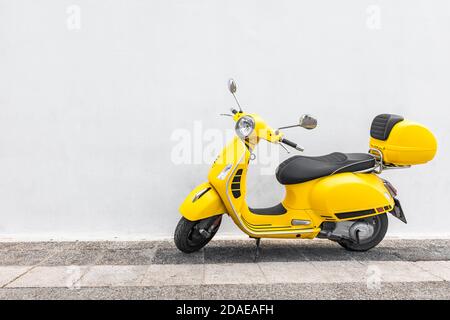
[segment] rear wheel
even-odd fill
[[[353,251],[366,251],[374,247],[380,243],[383,239],[387,231],[388,227],[388,218],[386,214],[382,214],[371,217],[363,219],[357,220],[355,222],[367,223],[370,227],[371,233],[364,237],[360,237],[359,241],[354,241],[346,239],[336,241],[343,247],[348,250]]]
[[[174,241],[177,248],[181,251],[185,253],[192,253],[197,251],[204,247],[214,236],[218,230],[221,223],[222,216],[221,215],[215,216],[201,220],[195,221],[191,221],[183,217],[180,220],[176,228],[174,236]]]

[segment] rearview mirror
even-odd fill
[[[309,130],[314,129],[317,125],[317,119],[316,119],[310,115],[306,114],[305,114],[301,116],[299,120],[299,126]]]
[[[233,79],[229,79],[228,83],[228,87],[229,91],[233,94],[236,92],[237,88],[235,81]]]

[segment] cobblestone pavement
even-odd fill
[[[104,242],[0,242],[0,299],[450,299],[450,240],[385,240],[377,247],[367,252],[349,252],[332,242],[325,240],[304,241],[280,240],[262,240],[260,258],[254,263],[254,240],[216,240],[199,252],[187,255],[179,252],[170,241]]]

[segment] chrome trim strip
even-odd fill
[[[311,224],[311,221],[309,220],[293,219],[291,222],[292,225],[307,225]]]
[[[211,189],[211,187],[207,187],[203,189],[195,194],[192,200],[193,203],[199,199],[201,197],[207,192]]]

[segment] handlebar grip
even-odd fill
[[[299,151],[304,151],[303,147],[302,147],[295,143],[287,139],[283,138],[282,138],[280,142],[281,142]]]
[[[283,138],[282,138],[281,142],[293,148],[296,148],[297,146],[297,144],[287,139]]]

